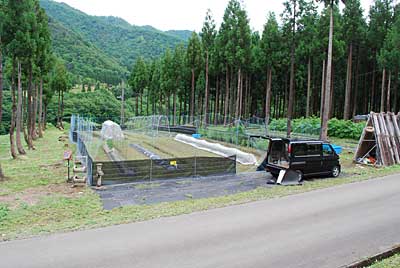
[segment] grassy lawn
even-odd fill
[[[367,167],[362,167],[351,164],[352,154],[346,150],[341,158],[344,165],[344,176],[336,179],[321,179],[306,182],[303,186],[287,187],[275,187],[271,189],[259,188],[252,191],[232,195],[206,199],[190,199],[177,202],[138,206],[128,206],[108,211],[103,210],[100,198],[89,188],[72,188],[65,183],[66,167],[62,160],[62,155],[67,145],[67,141],[58,141],[59,137],[66,134],[54,128],[49,128],[45,134],[45,138],[35,142],[37,150],[29,152],[18,160],[11,160],[8,151],[8,136],[0,136],[0,156],[3,169],[8,179],[0,184],[0,241],[28,237],[34,235],[83,229],[140,221],[189,213],[208,209],[285,196],[338,185],[355,182],[400,172],[400,166],[378,169]]]
[[[396,268],[400,267],[400,253],[389,258],[379,262],[377,262],[369,267],[370,268]]]

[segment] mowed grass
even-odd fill
[[[0,241],[29,237],[35,235],[84,229],[149,220],[161,217],[167,217],[215,208],[280,197],[364,180],[400,172],[400,166],[378,169],[366,167],[354,166],[345,170],[345,174],[354,174],[335,179],[321,179],[308,181],[302,186],[265,188],[261,187],[251,191],[231,195],[205,199],[188,199],[183,201],[146,205],[128,206],[107,211],[103,210],[101,201],[98,195],[89,188],[84,187],[71,189],[70,185],[65,183],[66,167],[61,160],[66,143],[58,141],[59,136],[66,134],[54,128],[49,128],[43,140],[36,141],[37,150],[28,152],[27,156],[18,160],[9,160],[7,143],[8,137],[0,137],[2,145],[1,157],[6,159],[1,162],[8,179],[0,184]],[[350,158],[350,154],[343,157]]]
[[[0,196],[15,193],[29,188],[64,182],[64,178],[67,168],[66,164],[63,160],[63,152],[66,150],[73,150],[68,143],[68,136],[65,141],[59,141],[59,137],[63,136],[64,140],[67,134],[51,126],[50,125],[45,134],[47,138],[38,140],[34,142],[36,150],[30,151],[25,147],[26,155],[21,155],[15,160],[11,158],[9,147],[9,136],[0,136],[0,159],[3,170],[8,179],[0,183]]]
[[[369,267],[370,268],[399,268],[400,266],[400,254],[398,254],[391,257],[381,261],[377,262]]]

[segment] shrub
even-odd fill
[[[246,132],[246,128],[243,126],[239,126],[238,128],[234,127],[225,128],[210,127],[207,129],[201,129],[200,132],[202,135],[211,139],[222,141],[229,143],[253,147],[252,142],[249,141],[249,137]],[[365,123],[354,123],[351,121],[341,120],[334,118],[329,121],[328,126],[328,135],[331,137],[353,139],[359,139],[362,133]],[[315,135],[319,135],[321,126],[320,122],[320,118],[314,117],[309,118],[300,118],[292,120],[292,129],[295,134]],[[287,119],[274,119],[270,122],[269,129],[270,131],[287,132]]]

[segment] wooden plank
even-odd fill
[[[386,144],[388,149],[388,155],[390,166],[395,164],[396,163],[394,155],[393,145],[391,141],[389,132],[387,126],[385,118],[385,113],[382,113],[378,116],[380,116],[383,126],[382,127],[384,131],[384,135]]]
[[[387,129],[384,117],[384,113],[380,113],[379,115],[378,113],[378,118],[381,125],[381,136],[382,134],[385,150],[385,154],[387,158],[388,167],[394,164],[395,163],[394,154],[391,142],[389,136],[388,129]]]
[[[382,148],[382,139],[379,122],[376,114],[372,112],[371,116],[372,116],[375,132],[377,143],[377,153],[376,151],[377,156],[377,160],[378,164],[385,166],[387,165],[386,157],[385,156],[384,152],[384,148]]]
[[[392,119],[391,121],[391,117],[389,114],[385,114],[384,117],[386,121],[386,126],[388,131],[390,142],[392,146],[394,162],[394,164],[400,164],[400,160],[398,148],[398,144],[396,142],[395,138],[395,134]]]

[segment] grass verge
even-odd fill
[[[371,268],[396,268],[400,267],[400,254],[398,254],[391,257],[381,261],[377,262],[370,266],[368,267]]]

